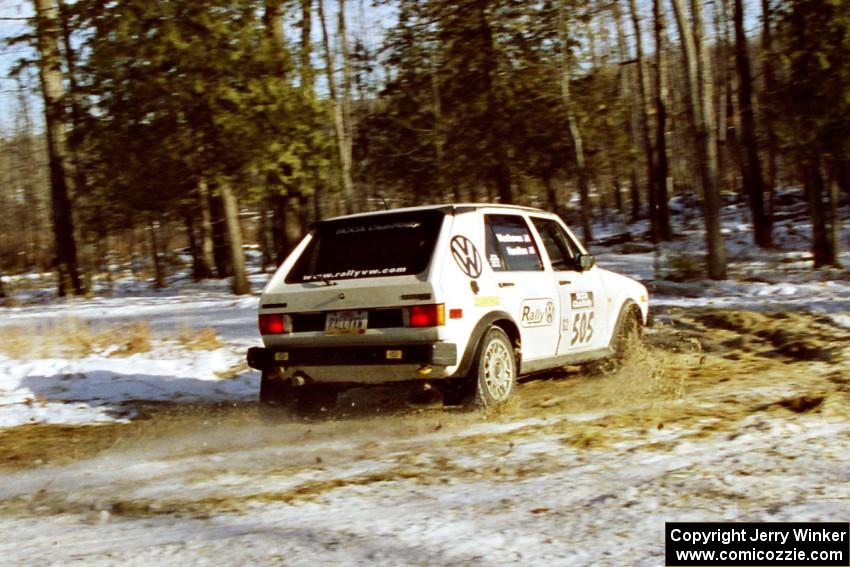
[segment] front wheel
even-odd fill
[[[608,358],[590,363],[587,367],[591,374],[602,375],[615,373],[628,363],[631,358],[642,349],[642,320],[640,311],[636,306],[632,305],[626,307],[618,319],[612,338],[611,345],[613,352]]]
[[[517,370],[516,360],[512,343],[504,331],[496,326],[490,328],[484,336],[481,343],[473,377],[476,386],[475,403],[478,407],[485,408],[500,406],[507,402],[516,388]]]

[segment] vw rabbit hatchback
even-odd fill
[[[263,290],[259,307],[259,327],[264,346],[248,349],[248,364],[261,372],[260,401],[266,405],[333,405],[339,391],[356,386],[394,383],[426,387],[441,391],[447,404],[466,404],[486,407],[501,404],[512,396],[518,376],[563,366],[622,357],[626,344],[638,337],[648,315],[648,293],[643,284],[601,268],[558,216],[540,210],[515,206],[474,204],[417,207],[344,216],[319,222],[286,259]]]

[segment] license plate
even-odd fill
[[[368,312],[364,310],[348,310],[344,311],[329,312],[326,317],[325,333],[329,335],[352,334],[363,334],[366,332],[368,320]]]

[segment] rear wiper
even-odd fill
[[[327,286],[333,286],[337,285],[337,282],[321,276],[320,280]]]

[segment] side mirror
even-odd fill
[[[580,253],[576,255],[576,263],[580,270],[581,271],[586,271],[592,268],[595,264],[595,257],[591,254],[582,254]]]

